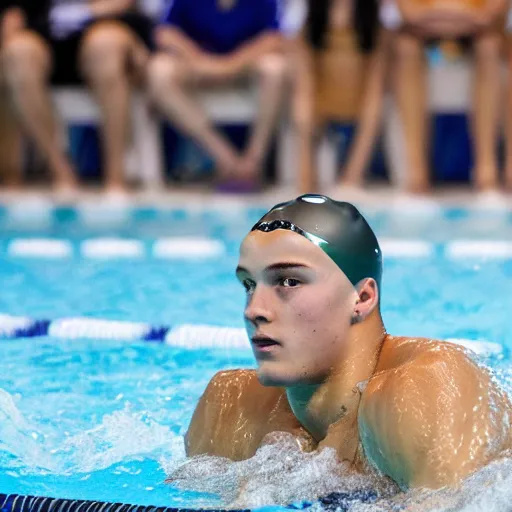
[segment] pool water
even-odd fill
[[[222,368],[255,367],[250,350],[201,350],[179,349],[153,343],[98,340],[66,340],[45,337],[1,341],[0,368],[3,380],[0,390],[0,488],[2,492],[162,506],[224,506],[235,503],[245,506],[281,505],[327,493],[337,488],[358,488],[363,484],[336,469],[332,453],[305,455],[294,452],[285,442],[259,452],[253,461],[234,464],[206,458],[191,466],[184,458],[183,437],[198,399],[212,375]],[[14,220],[6,210],[0,214],[0,313],[47,319],[81,316],[143,322],[155,325],[203,324],[242,327],[243,291],[234,278],[239,240],[265,210],[256,208],[239,211],[137,211],[121,222],[91,223],[72,210],[58,210],[41,223],[41,216]],[[512,240],[512,217],[506,212],[485,213],[468,210],[443,210],[432,216],[404,216],[392,211],[368,211],[368,218],[382,239],[427,241],[433,250],[427,254],[385,254],[382,312],[388,331],[393,334],[494,341],[503,347],[503,354],[486,359],[505,388],[512,390],[512,365],[509,355],[512,344],[512,258],[502,254],[452,257],[446,247],[456,239],[489,241]],[[23,257],[8,251],[13,239],[50,236],[68,240],[76,249],[83,240],[101,236],[138,238],[148,247],[158,238],[186,235],[220,239],[226,247],[225,254],[207,259],[157,259],[148,251],[144,257],[106,260],[81,257],[77,250],[68,258]],[[476,475],[458,493],[415,493],[397,498],[385,498],[372,505],[360,504],[358,510],[389,510],[389,501],[420,510],[501,510],[512,498],[512,458],[508,458]],[[163,483],[169,472],[180,476],[178,486]],[[245,489],[241,501],[236,502],[242,483]]]

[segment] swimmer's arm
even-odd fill
[[[242,460],[253,456],[260,445],[263,436],[266,432],[261,427],[265,424],[267,395],[264,389],[257,381],[254,372],[246,370],[232,370],[219,372],[212,378],[196,407],[185,440],[187,456],[203,455],[211,455],[229,458],[233,460]]]
[[[242,45],[230,54],[225,57],[230,70],[233,74],[240,73],[250,67],[254,66],[254,62],[261,58],[264,55],[283,52],[285,48],[285,41],[281,34],[277,31],[271,31],[269,30]]]
[[[437,488],[455,484],[475,470],[487,463],[499,452],[509,434],[504,417],[504,403],[498,399],[491,405],[489,378],[464,354],[454,351],[447,354],[428,354],[415,364],[410,364],[390,375],[376,378],[368,387],[362,401],[359,422],[361,439],[368,457],[378,469],[396,481],[402,488],[419,487]]]
[[[265,387],[260,384],[254,370],[231,370],[217,373],[210,382],[198,403],[185,438],[187,456],[203,455],[212,455],[237,460],[242,460],[252,457],[261,445],[275,442],[275,432],[283,432],[292,434],[303,449],[309,451],[311,447],[311,438],[304,431],[291,411],[282,388]]]

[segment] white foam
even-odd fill
[[[476,354],[485,356],[500,355],[503,353],[503,349],[502,345],[494,342],[486,341],[479,341],[471,340],[460,338],[449,338],[444,341],[460,345],[476,353]]]
[[[0,314],[0,337],[12,337],[17,331],[22,329],[26,329],[31,326],[35,322],[31,319],[26,317],[17,317],[9,315]]]
[[[302,452],[292,435],[276,432],[267,436],[265,440],[266,444],[258,449],[257,453],[251,459],[235,462],[219,457],[199,456],[165,468],[173,486],[183,489],[216,494],[221,500],[222,505],[228,508],[254,508],[270,505],[287,505],[293,502],[313,499],[325,496],[334,491],[345,492],[366,489],[379,490],[384,496],[396,493],[396,486],[374,475],[359,475],[350,470],[347,465],[340,462],[334,449],[329,448],[309,453]],[[208,504],[207,503],[194,503],[194,507]]]
[[[250,348],[249,343],[245,329],[232,328],[226,327],[217,327],[185,324],[175,328],[168,332],[165,339],[165,343],[171,346],[191,348],[237,348],[246,349]]]
[[[128,461],[135,458],[151,458],[157,452],[163,451],[179,458],[183,448],[183,438],[175,434],[167,427],[159,424],[155,421],[144,418],[148,415],[142,412],[135,413],[126,408],[121,411],[116,411],[103,417],[101,424],[65,440],[55,453],[60,460],[60,473],[89,473],[110,467],[114,464]]]
[[[446,256],[451,259],[483,258],[494,259],[507,259],[512,258],[512,242],[504,241],[476,240],[456,240],[446,244]]]
[[[206,238],[184,237],[170,238],[160,239],[155,242],[153,246],[153,257],[162,259],[189,258],[200,259],[207,258],[212,258],[222,256],[225,252],[225,245],[220,241]]]
[[[141,340],[150,330],[150,326],[144,323],[124,322],[87,318],[68,318],[66,319],[60,319],[52,322],[49,328],[49,336],[71,339],[89,338],[98,339],[133,340]]]
[[[7,251],[10,256],[21,257],[33,257],[57,259],[58,258],[67,258],[72,256],[73,250],[72,244],[68,241],[62,240],[39,238],[32,239],[14,239],[9,243]]]
[[[434,245],[428,242],[417,240],[410,240],[390,239],[382,238],[379,242],[384,258],[390,257],[393,258],[421,258],[430,257],[434,251]]]
[[[81,253],[84,257],[94,259],[106,259],[129,258],[142,258],[145,254],[145,249],[144,245],[141,241],[137,240],[114,238],[100,238],[83,241],[81,245]]]

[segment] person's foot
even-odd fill
[[[422,179],[415,180],[411,180],[407,185],[404,192],[412,196],[416,195],[417,196],[428,196],[432,191],[432,187],[429,182]]]
[[[62,176],[55,181],[53,185],[53,194],[54,198],[59,202],[69,203],[73,203],[76,199],[79,191],[79,185],[77,180],[72,173],[67,173]]]
[[[249,154],[244,154],[241,159],[237,171],[237,177],[246,180],[256,180],[260,176],[261,168],[261,160],[258,156]]]
[[[512,194],[512,171],[505,171],[504,180],[504,189],[506,193],[511,194]]]
[[[216,176],[219,181],[222,181],[236,177],[241,162],[241,158],[233,151],[226,151],[221,154],[215,159],[216,169]]]
[[[499,190],[498,179],[498,173],[494,168],[484,172],[480,167],[477,171],[476,169],[473,174],[474,178],[474,186],[477,192],[490,192]]]
[[[501,210],[505,208],[510,204],[510,200],[501,191],[496,188],[486,190],[482,191],[478,191],[475,195],[473,203],[472,201],[473,206],[487,210]]]
[[[333,190],[329,187],[329,192],[332,198],[338,200],[343,200],[354,201],[363,200],[368,197],[368,193],[363,187],[361,183],[346,180],[342,180],[336,184]]]

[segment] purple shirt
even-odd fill
[[[164,16],[163,23],[178,28],[206,51],[213,53],[222,54],[231,52],[247,41],[267,31],[279,31],[279,0],[236,0],[232,8],[224,10],[218,6],[217,0],[172,0]]]

